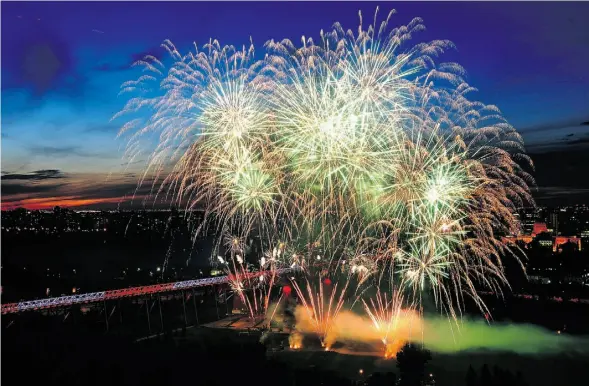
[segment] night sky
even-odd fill
[[[122,158],[125,143],[115,138],[121,122],[110,123],[110,118],[123,107],[125,99],[117,96],[120,83],[137,77],[137,70],[129,66],[147,54],[164,57],[161,41],[170,38],[182,52],[191,49],[193,41],[201,45],[213,37],[223,44],[244,45],[252,38],[260,53],[266,40],[288,38],[299,41],[302,35],[316,37],[321,29],[328,30],[337,20],[346,28],[357,28],[359,8],[370,21],[377,4],[383,17],[392,7],[398,11],[392,20],[391,25],[405,24],[416,16],[423,17],[427,30],[413,37],[415,42],[436,39],[451,39],[459,50],[443,55],[442,60],[460,62],[468,72],[467,81],[479,89],[478,100],[498,106],[507,118],[523,135],[529,152],[536,165],[534,176],[539,184],[534,194],[540,204],[562,204],[589,203],[589,95],[589,3],[505,3],[428,3],[422,2],[400,3],[153,3],[71,3],[1,3],[2,175],[2,210],[17,207],[50,208],[56,205],[93,208],[142,207],[146,189],[139,190],[133,203],[129,201],[135,192],[140,163],[125,169]]]

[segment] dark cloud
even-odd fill
[[[555,206],[570,205],[585,203],[589,200],[589,188],[564,187],[558,186],[548,186],[546,187],[541,187],[537,188],[534,194],[537,203],[541,205]]]
[[[585,135],[584,137],[575,139],[573,140],[567,141],[567,145],[576,145],[589,143],[589,135]]]
[[[112,158],[116,156],[92,152],[83,149],[79,146],[40,146],[34,145],[28,147],[28,151],[29,151],[31,155],[42,155],[48,157],[53,157],[60,158],[70,156],[74,156],[86,158]]]
[[[68,176],[61,171],[56,169],[46,169],[44,170],[39,170],[28,173],[17,173],[3,172],[1,178],[1,190],[3,197],[9,197],[13,195],[21,195],[25,194],[35,196],[42,194],[52,194],[58,191],[67,185],[67,180]],[[54,181],[60,181],[56,184]]]
[[[573,145],[578,145],[582,144],[589,143],[589,134],[586,134],[580,137],[572,138],[576,135],[573,133],[571,133],[562,138],[562,141],[564,141],[564,144],[568,146]]]
[[[558,122],[556,122],[526,127],[517,130],[522,134],[528,134],[556,130],[560,130],[581,125],[584,125],[588,122],[579,123],[579,119],[569,119]]]
[[[566,148],[568,149],[555,150],[542,153],[533,153],[529,154],[535,165],[535,170],[533,173],[538,189],[534,195],[539,203],[553,205],[580,203],[589,201],[589,179],[585,178],[583,167],[585,165],[589,165],[589,153],[581,148]]]
[[[50,169],[21,174],[11,173],[3,173],[2,178],[2,194],[13,194],[36,192],[45,192],[52,196],[66,195],[71,196],[78,196],[84,198],[107,198],[127,196],[135,194],[140,195],[149,195],[154,179],[148,179],[140,186],[138,185],[139,177],[133,173],[128,173],[112,175],[80,174],[64,174],[60,170]],[[10,193],[4,190],[10,184]],[[64,182],[55,183],[51,180]]]
[[[537,190],[537,195],[539,198],[554,197],[559,198],[563,196],[585,194],[589,194],[589,188],[564,187],[554,186],[547,186],[545,187],[539,187],[535,190]]]
[[[66,178],[67,176],[59,170],[55,169],[46,169],[44,170],[39,170],[28,173],[23,174],[4,172],[1,177],[2,180],[31,180],[38,181],[50,179],[57,179]]]
[[[145,56],[151,56],[156,58],[161,61],[164,57],[166,53],[164,47],[158,46],[136,53],[129,55],[127,62],[122,64],[102,63],[94,67],[93,70],[101,72],[115,72],[128,70],[132,68],[133,64],[140,60],[144,60]]]
[[[128,70],[128,69],[132,67],[128,64],[120,65],[115,65],[107,63],[103,63],[98,65],[93,68],[94,71],[105,72],[112,72]]]
[[[150,195],[151,184],[144,183],[140,188],[135,180],[131,182],[123,182],[115,184],[110,184],[106,185],[100,184],[96,184],[85,189],[81,192],[84,198],[122,197],[129,197],[134,195],[139,196]]]
[[[589,152],[581,150],[565,149],[538,154],[529,154],[535,165],[535,174],[538,186],[567,186],[583,188],[589,188],[589,179],[585,178],[583,169],[578,166],[589,164]]]
[[[141,52],[137,53],[131,55],[129,65],[131,65],[140,60],[142,60],[147,56],[152,56],[156,58],[161,61],[164,58],[166,51],[163,47],[159,46],[156,46]]]
[[[10,183],[3,183],[1,187],[1,192],[4,197],[12,195],[32,194],[49,193],[53,193],[57,191],[67,185],[63,184],[43,184],[17,183],[12,182]]]
[[[589,126],[589,121],[584,121],[586,122],[583,122],[579,125],[584,126]]]
[[[560,142],[554,143],[556,142],[551,141],[549,142],[545,142],[532,144],[526,143],[525,146],[526,150],[528,154],[532,153],[533,154],[540,154],[540,153],[553,151],[556,146],[561,147],[562,143]],[[567,139],[563,139],[564,142]]]
[[[587,138],[571,138],[582,134],[588,122],[579,122],[582,120],[578,119],[571,119],[540,125],[532,126],[518,130],[522,135],[526,143],[526,148],[529,153],[549,153],[565,147],[569,147],[573,145],[586,148],[585,144],[588,143]],[[576,131],[572,133],[569,131]]]
[[[47,93],[55,93],[61,96],[78,97],[83,94],[87,84],[87,78],[82,75],[76,65],[75,55],[72,48],[64,37],[60,36],[58,32],[43,20],[35,20],[23,19],[21,23],[11,28],[11,38],[2,40],[2,90],[13,89],[27,89],[31,95],[31,103],[43,98]]]

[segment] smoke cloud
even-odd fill
[[[391,322],[386,324],[375,321],[366,316],[356,314],[350,311],[343,311],[332,317],[324,317],[325,323],[317,323],[313,318],[313,313],[303,306],[298,306],[295,311],[295,334],[313,334],[318,335],[325,347],[329,350],[336,342],[347,346],[356,343],[361,343],[372,348],[373,353],[380,353],[387,357],[393,357],[403,345],[411,340],[412,336],[419,336],[423,328],[422,322],[417,313],[411,310],[401,311]]]
[[[439,317],[421,317],[414,311],[405,310],[389,325],[380,325],[367,316],[356,314],[350,311],[343,311],[332,318],[323,318],[328,321],[320,325],[312,318],[313,314],[302,306],[297,306],[295,313],[296,324],[292,339],[299,347],[302,341],[301,334],[310,335],[317,335],[328,349],[336,343],[342,344],[347,348],[357,343],[370,347],[374,354],[392,357],[408,342],[423,344],[429,351],[441,353],[456,353],[466,351],[488,351],[511,352],[519,354],[552,354],[566,351],[589,352],[589,339],[562,334],[533,325],[525,324],[499,323],[488,324],[485,320],[473,320],[465,319],[457,322]]]
[[[464,351],[489,350],[511,352],[522,354],[547,354],[568,351],[584,351],[589,352],[589,339],[567,335],[548,330],[538,326],[528,324],[494,323],[490,325],[485,320],[464,320],[460,322],[458,328],[455,323],[441,318],[425,318],[424,326],[423,342],[427,348],[434,352],[449,353]]]

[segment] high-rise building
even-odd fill
[[[525,208],[520,211],[520,217],[522,232],[524,234],[531,234],[533,231],[535,222],[537,217],[535,208]]]
[[[548,229],[545,223],[542,223],[538,222],[533,224],[533,229],[531,233],[533,237],[541,234],[544,233],[548,233]]]
[[[552,212],[550,215],[549,219],[550,225],[553,230],[553,234],[555,235],[559,235],[558,226],[559,223],[558,218],[558,212]]]

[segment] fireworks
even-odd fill
[[[348,282],[338,290],[338,283],[332,285],[328,281],[328,285],[324,285],[325,281],[319,280],[318,285],[315,289],[307,279],[306,286],[306,291],[301,290],[296,281],[293,281],[293,286],[303,306],[297,309],[297,313],[306,313],[305,317],[297,317],[297,321],[306,320],[311,324],[310,330],[315,332],[320,337],[322,348],[323,346],[327,351],[334,342],[333,337],[333,329],[338,316],[344,304],[346,290]],[[299,328],[309,330],[306,326],[299,326]]]
[[[139,96],[130,100],[122,113],[132,115],[120,134],[131,133],[127,153],[131,161],[143,151],[150,154],[144,177],[163,181],[155,193],[169,195],[175,203],[205,210],[205,221],[196,233],[214,225],[221,234],[232,234],[218,240],[231,255],[217,258],[237,278],[249,278],[245,240],[256,237],[266,255],[255,257],[259,267],[270,269],[270,276],[254,281],[236,279],[233,290],[239,294],[265,287],[264,296],[243,297],[251,310],[267,310],[277,267],[299,266],[309,274],[343,271],[347,283],[340,286],[341,295],[335,296],[336,284],[326,306],[321,281],[316,295],[307,280],[307,293],[293,283],[301,301],[313,315],[319,335],[326,338],[330,320],[342,308],[343,293],[352,279],[356,281],[356,290],[374,284],[405,293],[404,302],[421,310],[422,298],[431,295],[441,310],[458,319],[464,295],[472,297],[483,311],[487,309],[477,293],[477,286],[489,287],[498,292],[505,281],[501,259],[512,251],[499,238],[518,229],[515,207],[532,201],[528,185],[534,182],[524,169],[532,166],[517,132],[505,121],[497,107],[472,101],[466,96],[475,90],[464,82],[464,70],[456,63],[438,63],[434,60],[454,45],[445,39],[408,46],[413,35],[424,28],[418,17],[405,26],[388,29],[392,11],[382,23],[365,26],[360,15],[360,25],[355,33],[336,23],[330,32],[321,32],[318,43],[303,37],[299,46],[288,40],[266,42],[264,60],[255,61],[253,44],[239,49],[213,41],[182,56],[168,40],[163,45],[172,56],[169,66],[150,56],[140,63],[148,74],[122,85],[123,92],[140,92]],[[377,303],[363,302],[372,320],[390,319],[391,314],[381,315],[374,308],[400,310],[396,301],[377,298]]]
[[[272,291],[276,282],[277,278],[281,273],[283,266],[277,258],[281,255],[281,246],[274,248],[273,252],[266,254],[260,259],[258,268],[246,262],[245,257],[247,250],[243,241],[238,237],[229,235],[225,235],[224,240],[224,245],[227,251],[228,257],[217,256],[217,261],[211,261],[216,265],[220,265],[227,275],[229,279],[230,286],[234,294],[239,297],[241,303],[246,309],[249,315],[252,319],[265,316],[269,309]],[[268,325],[272,321],[276,307],[269,316]],[[282,297],[278,300],[278,304]]]
[[[289,345],[291,349],[296,350],[301,349],[302,347],[303,337],[300,333],[295,331],[294,333],[289,336]]]
[[[412,309],[402,309],[403,301],[402,296],[394,292],[390,299],[387,298],[387,294],[378,291],[375,298],[371,299],[367,302],[363,300],[363,304],[366,312],[373,324],[374,329],[380,337],[384,347],[384,354],[385,358],[394,357],[411,336],[412,330],[419,331],[419,324],[420,320]]]

